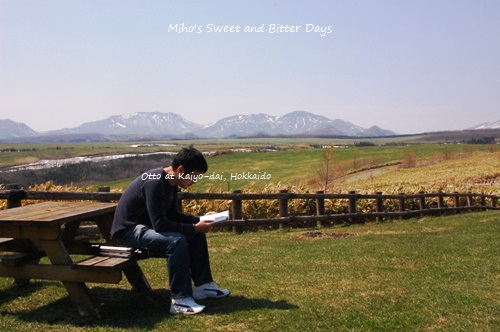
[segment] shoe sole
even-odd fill
[[[176,309],[170,309],[170,314],[176,315],[177,314],[193,315],[196,314],[203,312],[203,311],[205,308],[200,309],[202,310],[195,310],[191,311],[187,310],[181,310],[177,311]]]

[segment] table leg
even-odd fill
[[[61,240],[64,242],[69,242],[73,241],[76,236],[81,223],[81,221],[78,222],[66,223],[64,227],[64,229],[61,236]]]
[[[70,297],[76,305],[79,313],[83,316],[96,315],[101,318],[99,308],[92,302],[89,290],[84,282],[66,282],[62,282]],[[53,265],[68,265],[72,263],[72,260],[62,242],[59,238],[55,240],[40,240],[43,249]]]
[[[14,284],[19,287],[24,287],[30,284],[30,279],[24,278],[15,278],[14,280]],[[40,260],[40,258],[37,258],[27,262],[30,264],[38,264]]]
[[[35,246],[31,240],[23,239],[0,239],[0,250],[10,251],[31,254],[32,256],[23,261],[23,263],[34,264],[38,264],[42,255],[38,252],[38,248]],[[14,278],[14,284],[19,287],[27,286],[30,282],[30,279],[24,278]]]

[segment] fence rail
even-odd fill
[[[202,193],[178,192],[178,208],[182,210],[184,200],[231,200],[232,219],[218,223],[219,227],[233,227],[234,232],[241,233],[245,227],[266,226],[275,226],[282,227],[296,223],[307,223],[314,222],[318,225],[335,222],[361,222],[371,220],[382,220],[467,211],[488,210],[499,210],[498,203],[500,196],[495,195],[471,193],[427,193],[387,195],[379,192],[372,194],[360,194],[352,191],[346,194],[330,194],[319,191],[315,193],[294,193],[283,190],[277,193],[247,193],[237,190],[231,193]],[[10,185],[4,190],[0,190],[0,199],[7,199],[7,209],[22,205],[22,200],[79,200],[116,201],[120,199],[122,193],[111,193],[107,187],[99,188],[98,192],[67,192],[33,191],[20,189],[14,185]],[[242,207],[245,200],[277,200],[279,211],[278,217],[245,219]],[[303,199],[314,201],[316,215],[289,215],[288,209],[290,200]],[[347,200],[347,212],[339,213],[325,213],[325,200]],[[359,201],[369,200],[370,208],[368,212],[358,210]],[[394,200],[398,202],[397,209],[389,210],[383,203],[388,200]],[[411,208],[408,208],[408,202],[411,202]]]

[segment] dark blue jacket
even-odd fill
[[[111,238],[120,238],[120,233],[133,227],[138,224],[148,225],[158,232],[177,232],[189,236],[193,236],[195,229],[195,224],[199,221],[199,217],[191,216],[180,213],[177,209],[177,197],[178,187],[170,185],[166,178],[166,173],[163,168],[156,168],[144,173],[133,181],[125,191],[119,201],[116,209],[111,231]]]

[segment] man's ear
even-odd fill
[[[175,170],[177,174],[182,174],[184,173],[184,169],[183,165],[179,165],[181,166],[178,166],[176,170]]]

